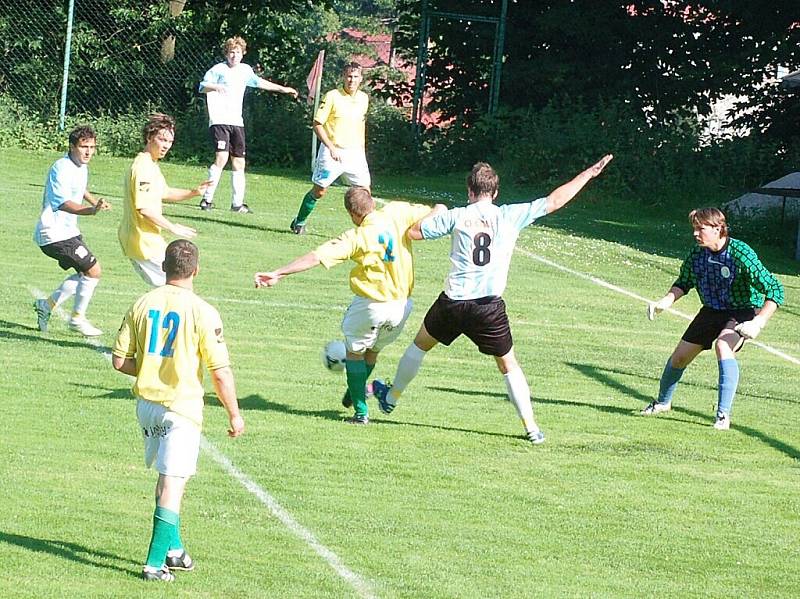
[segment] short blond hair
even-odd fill
[[[720,227],[720,237],[728,237],[728,229],[725,215],[720,209],[711,207],[713,208],[704,208],[692,210],[689,214],[688,217],[693,227],[699,227],[705,225],[715,227]]]
[[[246,41],[242,37],[238,36],[233,36],[225,41],[223,45],[223,53],[226,54],[236,47],[241,48],[243,54],[245,54],[247,46]]]
[[[349,188],[345,194],[344,201],[344,206],[349,213],[358,218],[363,218],[372,212],[375,207],[375,202],[371,195],[370,190],[364,187],[356,187]]]

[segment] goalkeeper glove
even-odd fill
[[[664,297],[656,302],[649,302],[647,308],[647,316],[650,321],[654,320],[656,316],[666,309],[670,307],[674,302],[668,297]]]
[[[760,333],[766,323],[765,319],[762,317],[757,315],[752,320],[746,321],[737,325],[734,330],[746,339],[755,339]]]

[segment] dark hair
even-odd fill
[[[81,140],[88,139],[96,139],[96,134],[93,128],[88,125],[81,125],[74,128],[69,134],[69,146],[76,146]]]
[[[183,239],[178,239],[172,241],[166,248],[163,266],[167,279],[185,279],[192,275],[197,268],[199,257],[199,252],[197,246],[189,240]]]
[[[488,163],[482,162],[478,162],[473,167],[466,180],[467,188],[474,196],[487,195],[494,197],[499,190],[499,177],[494,169]]]
[[[347,75],[350,71],[357,70],[363,72],[363,67],[358,63],[354,61],[351,61],[344,66],[342,71],[343,75]]]
[[[348,189],[345,194],[344,199],[344,206],[349,213],[357,217],[363,218],[374,210],[375,204],[369,189],[355,186]]]
[[[145,144],[149,143],[150,139],[160,131],[166,129],[174,133],[175,129],[175,119],[169,115],[161,113],[155,113],[150,115],[147,122],[142,130],[143,140]]]
[[[704,208],[692,210],[688,216],[693,227],[705,225],[714,227],[715,226],[720,227],[720,237],[728,237],[728,229],[725,215],[720,209],[711,207],[713,208]]]

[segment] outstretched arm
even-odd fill
[[[166,192],[163,198],[164,201],[173,202],[180,202],[203,194],[212,182],[211,180],[207,180],[198,185],[195,189],[191,189],[173,188],[169,187]]]
[[[157,226],[168,231],[177,237],[181,238],[190,239],[194,238],[197,234],[196,229],[169,221],[160,211],[152,208],[141,208],[137,210],[142,216]]]
[[[320,261],[314,252],[309,252],[286,265],[274,271],[266,272],[257,272],[254,276],[254,283],[256,288],[267,287],[274,286],[279,280],[288,275],[308,270],[320,264]]]
[[[290,95],[294,98],[297,98],[298,94],[297,90],[291,87],[285,86],[280,85],[266,79],[260,78],[258,86],[260,90],[261,89],[268,91],[281,93]]]
[[[423,239],[421,231],[421,222],[448,210],[447,206],[443,204],[436,204],[430,212],[424,217],[415,223],[407,230],[406,234],[409,239],[417,241]]]
[[[579,174],[569,182],[557,188],[548,195],[547,202],[547,213],[550,214],[556,211],[565,205],[574,198],[577,194],[591,179],[596,177],[602,172],[605,167],[613,158],[613,154],[607,154],[596,163]]]
[[[659,314],[673,305],[675,301],[681,298],[685,293],[680,287],[673,286],[665,296],[655,302],[648,302],[647,313],[648,319],[652,321]]]

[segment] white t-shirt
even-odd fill
[[[477,201],[465,207],[453,208],[444,213],[425,219],[421,224],[421,232],[424,239],[433,239],[452,233],[450,257],[451,268],[445,282],[445,293],[451,300],[465,300],[502,295],[506,286],[511,257],[520,231],[547,213],[547,197],[527,203],[498,206],[489,201]]]
[[[77,165],[66,155],[54,163],[48,173],[42,203],[42,212],[36,225],[33,238],[37,245],[42,246],[72,238],[80,235],[76,215],[59,209],[61,205],[70,200],[78,204],[82,204],[88,181],[88,169],[86,165]]]
[[[209,125],[219,125],[244,126],[242,114],[242,106],[244,94],[247,87],[258,87],[260,78],[255,74],[251,66],[244,63],[240,63],[234,67],[230,67],[226,62],[222,62],[208,70],[200,84],[199,88],[202,93],[207,84],[224,85],[226,89],[225,93],[213,91],[207,93],[207,105],[209,117]]]

